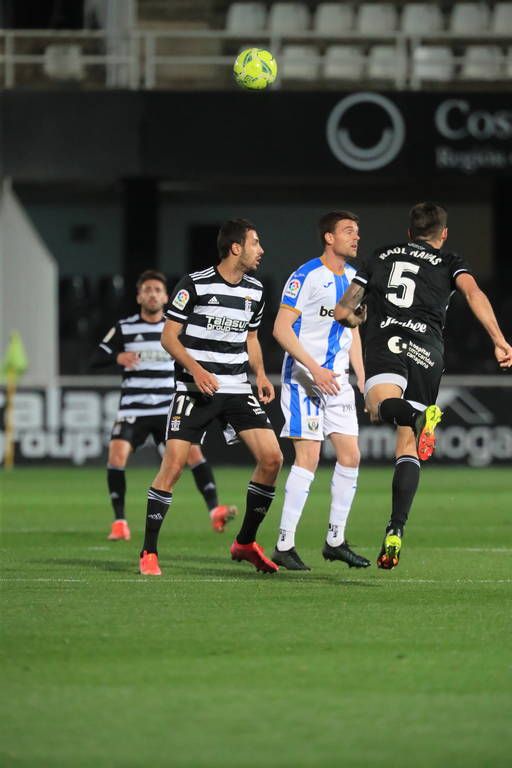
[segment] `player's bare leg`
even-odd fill
[[[256,569],[265,572],[274,572],[278,570],[278,566],[265,556],[263,550],[255,541],[258,528],[264,519],[275,495],[275,484],[282,464],[283,458],[275,433],[269,429],[250,429],[240,432],[239,436],[248,447],[256,461],[256,466],[248,486],[246,510],[242,526],[233,543],[230,550],[233,560],[246,560],[254,565]]]
[[[129,457],[133,450],[130,441],[119,439],[114,439],[110,441],[108,454],[107,467],[107,480],[109,493],[115,517],[108,539],[112,541],[126,540],[130,540],[131,535],[125,515],[125,503],[126,485],[125,470]]]
[[[172,500],[172,490],[181,475],[186,464],[191,442],[173,439],[167,441],[160,468],[148,492],[145,535],[143,547],[140,556],[140,572],[144,575],[161,575],[158,560],[157,547],[158,535]]]

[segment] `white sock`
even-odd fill
[[[358,468],[345,467],[336,462],[331,483],[331,503],[327,541],[330,546],[338,546],[344,541],[345,529],[350,510],[357,487]]]
[[[315,475],[310,471],[300,467],[293,465],[290,471],[285,488],[285,498],[281,518],[279,535],[277,543],[277,549],[281,551],[288,550],[295,546],[295,532],[308,496],[310,487]]]

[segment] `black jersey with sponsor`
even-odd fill
[[[424,241],[395,244],[379,248],[363,261],[353,279],[354,283],[362,285],[368,294],[368,320],[366,332],[366,345],[386,329],[403,331],[410,335],[426,340],[443,348],[442,333],[450,298],[456,287],[455,280],[458,275],[470,271],[464,259],[455,253],[435,249]]]
[[[219,384],[218,394],[251,392],[248,376],[247,334],[260,326],[264,305],[263,287],[260,281],[246,274],[236,285],[226,282],[215,266],[184,276],[174,288],[166,312],[166,318],[183,324],[183,330],[179,337],[181,342],[191,356],[199,362],[201,366],[216,376]],[[197,390],[193,377],[176,362],[175,371],[177,390]]]
[[[117,420],[145,416],[163,416],[167,414],[174,387],[174,361],[161,346],[160,339],[165,321],[164,317],[156,322],[146,322],[138,313],[119,321],[107,334],[99,345],[101,349],[115,359],[120,352],[137,352],[140,360],[134,369],[123,368],[123,372],[119,408]]]

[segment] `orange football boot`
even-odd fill
[[[140,558],[139,568],[141,575],[156,576],[160,576],[161,572],[158,561],[158,557],[156,553],[149,553],[145,550]]]

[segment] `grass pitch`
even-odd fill
[[[350,570],[343,564],[323,562],[320,552],[326,529],[330,471],[318,472],[297,537],[298,550],[313,572],[259,575],[247,564],[231,563],[228,550],[238,522],[223,535],[213,534],[189,472],[182,478],[162,531],[160,546],[162,579],[141,578],[137,571],[147,489],[153,470],[128,469],[128,515],[134,538],[128,544],[105,541],[111,520],[104,471],[92,469],[19,469],[1,478],[3,507],[2,644],[4,659],[1,731],[1,766],[93,768],[161,768],[223,768],[404,767],[498,768],[510,765],[511,729],[510,601],[512,552],[510,471],[425,468],[399,566],[392,572]],[[389,509],[390,470],[363,469],[348,532],[355,549],[375,561]],[[216,474],[222,500],[243,507],[250,469],[217,469]],[[274,546],[285,475],[281,476],[278,496],[258,537],[268,551]]]

